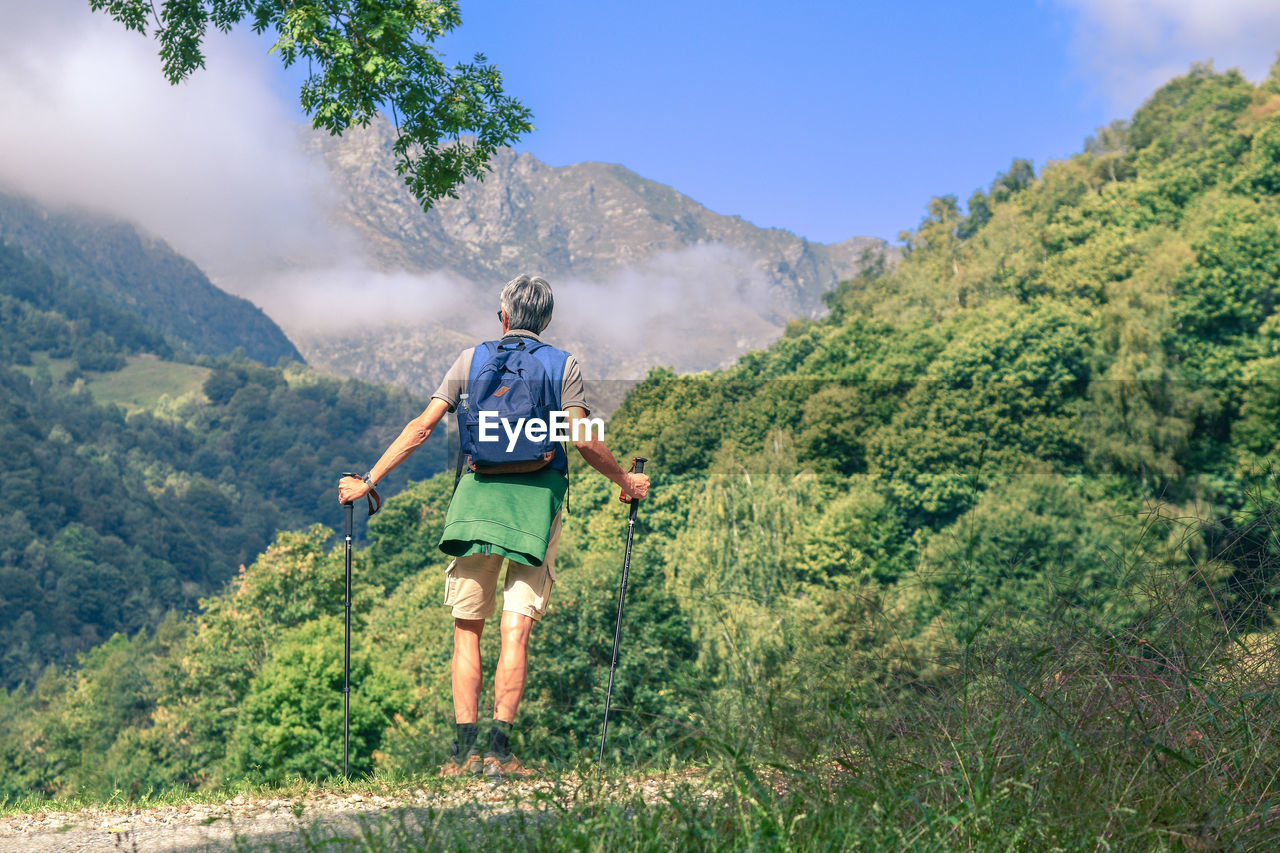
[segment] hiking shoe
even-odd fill
[[[441,769],[440,775],[445,777],[465,775],[480,776],[485,769],[481,756],[477,753],[470,753],[463,764],[459,765],[455,757],[451,755]]]
[[[491,754],[485,756],[483,760],[483,773],[486,778],[496,780],[507,778],[523,779],[533,775],[532,771],[522,766],[514,754],[508,755],[505,760]]]

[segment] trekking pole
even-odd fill
[[[598,772],[602,767],[611,703],[611,697],[618,660],[626,591],[628,582],[631,551],[639,501],[635,499],[630,499],[630,505],[623,565],[618,602],[617,617],[614,637],[601,740],[598,757]],[[634,457],[632,469],[635,473],[642,473],[646,459],[642,457]]]
[[[353,502],[344,503],[345,511],[345,606],[343,677],[344,681],[343,692],[343,773],[344,779],[349,780],[349,709],[350,687],[350,660],[352,560]]]
[[[352,581],[352,547],[354,506],[352,502],[343,503],[345,511],[345,573],[343,687],[343,775],[345,780],[349,780],[350,666],[351,631]],[[380,509],[381,499],[377,491],[371,485],[366,497],[370,517]],[[347,472],[343,476],[364,480],[361,475]]]

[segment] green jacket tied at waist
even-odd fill
[[[567,479],[558,471],[545,469],[537,472],[499,475],[466,473],[460,480],[448,510],[444,529],[438,547],[445,553],[456,558],[482,553],[499,555],[530,566],[541,565],[545,557],[551,525],[561,506],[567,489]]]

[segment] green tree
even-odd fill
[[[1203,238],[1195,245],[1196,263],[1176,285],[1178,293],[1172,305],[1179,343],[1190,337],[1203,342],[1228,342],[1237,337],[1255,333],[1261,324],[1275,309],[1280,271],[1280,223],[1272,206],[1235,202],[1222,205]]]
[[[1114,614],[1120,600],[1113,593],[1125,570],[1126,536],[1139,528],[1136,507],[1120,507],[1085,493],[1074,483],[1045,469],[1035,470],[1034,466],[984,494],[976,504],[951,525],[929,537],[913,572],[904,578],[902,586],[920,598],[912,615],[922,624],[939,617],[963,631],[988,618],[1016,622],[1032,601],[1056,600],[1071,606],[1097,606],[1096,614]]]
[[[944,329],[950,340],[905,398],[889,424],[876,430],[866,441],[868,471],[882,480],[914,521],[932,524],[948,521],[973,504],[982,488],[1008,478],[1031,459],[1050,459],[1069,469],[1079,464],[1082,454],[1075,426],[1074,404],[1086,386],[1089,330],[1087,317],[1047,300],[1027,307],[1006,300],[963,315]]]
[[[235,774],[256,776],[276,782],[290,773],[312,778],[337,773],[342,769],[342,738],[343,636],[341,620],[334,616],[324,616],[284,633],[275,643],[270,657],[255,677],[242,704],[228,750],[228,767]],[[356,635],[352,651],[351,679],[353,685],[350,707],[351,771],[356,774],[370,772],[384,733],[399,712],[408,711],[412,700],[408,683],[395,669],[379,665],[367,650],[363,635]]]
[[[203,42],[210,25],[224,33],[247,19],[255,32],[275,31],[276,41],[273,49],[286,67],[303,60],[310,72],[301,89],[300,103],[315,127],[339,136],[353,125],[366,126],[384,106],[389,108],[398,132],[395,147],[398,171],[425,209],[444,195],[456,197],[456,187],[470,177],[483,180],[491,154],[532,130],[530,110],[503,92],[500,72],[479,53],[471,62],[447,67],[431,43],[461,25],[458,0],[128,0],[88,0],[91,10],[104,11],[127,28],[157,38],[164,76],[176,85],[204,66]]]
[[[1236,454],[1252,467],[1264,468],[1280,456],[1280,315],[1273,315],[1262,326],[1264,356],[1246,363],[1242,369],[1243,401],[1237,418],[1231,427],[1231,442]]]
[[[1254,96],[1254,88],[1235,69],[1219,74],[1210,65],[1194,64],[1188,74],[1174,79],[1157,91],[1134,115],[1130,125],[1128,139],[1140,168],[1153,177],[1168,178],[1181,171],[1184,177],[1175,185],[1198,191],[1222,178],[1249,147],[1249,139],[1238,131],[1238,123]],[[1173,183],[1159,181],[1165,185],[1164,197],[1176,198],[1179,192]]]
[[[1273,196],[1280,191],[1280,120],[1273,115],[1253,137],[1251,149],[1245,168],[1241,169],[1235,180],[1235,186],[1241,190],[1261,196]]]
[[[848,588],[851,580],[890,583],[908,568],[914,555],[914,544],[898,508],[875,488],[875,482],[865,475],[856,475],[847,479],[843,485],[843,492],[824,498],[801,517],[794,550],[799,576],[812,585],[827,585],[837,588]]]

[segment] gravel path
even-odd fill
[[[471,814],[485,822],[519,810],[530,811],[547,809],[553,801],[565,805],[577,799],[578,784],[563,779],[556,781],[536,780],[493,783],[480,779],[441,791],[414,790],[391,793],[338,793],[314,792],[282,799],[261,799],[239,796],[220,804],[196,804],[130,809],[89,808],[74,812],[44,812],[0,817],[0,853],[48,853],[66,851],[213,851],[277,846],[286,849],[293,847],[304,832],[311,837],[335,834],[357,837],[361,820],[385,814],[413,829],[447,809]],[[641,793],[647,801],[658,801],[671,779],[628,780],[615,794],[627,796]]]

